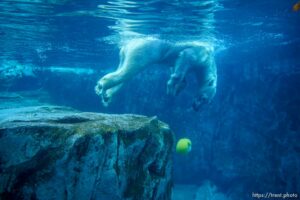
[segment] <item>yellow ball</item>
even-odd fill
[[[177,143],[176,148],[176,152],[180,154],[186,154],[190,152],[192,147],[192,143],[190,139],[186,138],[184,138],[180,139]]]

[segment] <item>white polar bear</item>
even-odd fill
[[[162,64],[171,67],[171,74],[167,84],[167,93],[171,95],[176,95],[183,90],[186,84],[186,75],[190,72],[195,75],[198,83],[197,90],[198,90],[193,102],[193,109],[197,111],[204,104],[209,103],[216,94],[217,78],[217,71],[213,53],[213,48],[207,44],[198,42],[173,43],[153,38],[146,38],[142,39],[133,39],[121,48],[120,53],[120,62],[117,70],[111,73],[107,74],[99,80],[95,88],[96,94],[102,98],[102,102],[104,106],[108,106],[116,92],[122,87],[123,83],[133,77],[144,69],[155,64]]]

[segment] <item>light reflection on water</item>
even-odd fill
[[[155,0],[149,1],[129,1],[115,0],[113,1],[109,1],[105,4],[98,5],[98,16],[114,19],[116,23],[109,27],[119,33],[135,33],[153,35],[158,35],[169,39],[173,37],[184,39],[197,39],[205,37],[207,38],[212,36],[214,29],[214,12],[218,7],[217,1],[207,0],[203,1],[193,0],[187,0],[159,1]]]
[[[57,13],[55,9],[59,6],[65,6],[67,9],[69,1],[54,0],[50,1],[44,0],[35,1],[25,0],[9,1],[11,0],[5,0],[0,3],[1,8],[0,13],[1,25],[3,28],[7,27],[22,28],[22,26],[29,25],[47,25],[47,20],[42,17],[53,17],[58,16],[62,17],[73,16],[88,16],[104,18],[99,20],[111,19],[116,23],[110,27],[118,32],[135,32],[145,34],[176,34],[187,35],[185,34],[196,35],[204,33],[202,32],[212,31],[214,21],[213,14],[217,7],[216,1],[210,0],[201,1],[195,0],[179,0],[167,1],[161,0],[137,1],[139,0],[131,1],[115,0],[100,4],[93,9],[78,6],[75,10],[65,12]],[[28,27],[23,27],[23,29],[36,31],[41,30]],[[80,1],[77,2],[80,6]]]
[[[235,0],[135,0],[128,1],[122,0],[83,1],[79,0],[0,0],[0,49],[2,53],[0,59],[7,59],[22,55],[22,57],[31,58],[35,56],[42,61],[47,62],[47,52],[59,52],[63,54],[68,54],[79,61],[88,56],[99,57],[99,51],[104,49],[106,44],[119,44],[122,40],[143,35],[150,35],[173,41],[184,40],[202,40],[219,44],[226,40],[226,46],[241,44],[251,44],[256,46],[258,43],[262,44],[266,41],[273,41],[278,44],[289,44],[293,41],[299,41],[299,37],[294,37],[295,28],[300,26],[293,24],[299,17],[295,18],[298,13],[292,13],[290,2],[276,1],[270,2],[266,0],[241,1]],[[72,53],[66,49],[73,49]]]
[[[43,57],[43,62],[45,59],[45,55],[40,56],[41,49],[49,50],[49,44],[52,46],[51,51],[62,50],[62,46],[68,46],[64,43],[69,43],[73,49],[77,49],[77,53],[72,56],[94,55],[95,43],[99,43],[117,44],[125,38],[138,37],[141,35],[150,35],[170,40],[192,40],[213,38],[214,26],[214,12],[218,7],[216,1],[208,0],[201,1],[195,0],[174,0],[170,1],[162,0],[148,0],[144,1],[134,0],[130,1],[118,0],[104,1],[100,2],[96,1],[85,2],[78,0],[2,0],[0,3],[0,47],[3,53],[0,57],[2,59],[9,59],[21,55],[28,58],[33,56]],[[84,29],[97,29],[99,34],[95,38],[87,33],[91,31]],[[100,25],[91,26],[94,21]],[[74,36],[71,42],[67,40]],[[86,26],[86,22],[92,24]],[[105,27],[101,26],[102,23]]]

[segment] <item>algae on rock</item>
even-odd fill
[[[78,199],[83,200],[87,199],[112,200],[139,200],[144,199],[171,200],[172,186],[172,165],[171,154],[174,141],[173,134],[167,125],[154,118],[135,115],[113,115],[93,113],[85,113],[62,107],[46,106],[1,110],[0,116],[0,199],[37,199],[41,200],[54,199]]]

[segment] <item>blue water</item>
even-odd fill
[[[68,106],[84,111],[112,113],[133,113],[151,116],[155,115],[170,125],[177,138],[186,137],[192,139],[193,147],[191,153],[186,156],[174,155],[174,184],[191,184],[200,185],[207,181],[213,183],[219,191],[234,199],[253,199],[252,193],[296,193],[300,195],[300,36],[300,11],[294,12],[291,7],[298,1],[288,0],[254,0],[250,1],[238,0],[203,1],[189,0],[162,0],[132,1],[114,0],[110,1],[48,0],[1,0],[0,8],[0,92],[45,91],[49,93],[52,104]],[[190,109],[195,86],[191,84],[176,98],[166,95],[166,87],[169,73],[167,69],[158,67],[145,70],[127,83],[109,107],[103,107],[100,98],[94,93],[94,87],[98,79],[118,66],[119,60],[119,48],[124,42],[144,35],[148,35],[172,42],[185,41],[207,41],[215,47],[215,55],[218,71],[218,81],[217,94],[212,103],[196,112]]]

